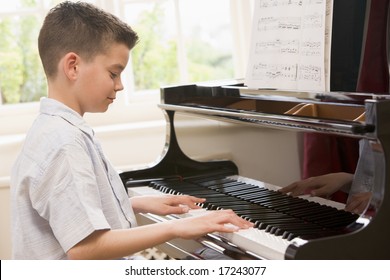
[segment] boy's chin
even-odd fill
[[[107,110],[108,112],[109,106],[107,106],[103,108],[97,108],[94,110],[89,111],[86,113],[105,113]]]

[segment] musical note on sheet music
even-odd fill
[[[319,83],[320,82],[322,78],[321,77],[321,67],[320,67],[313,65],[300,65],[299,70],[298,76],[300,80],[305,81],[317,82]]]
[[[285,53],[296,54],[299,52],[299,41],[292,39],[294,40],[286,40],[274,39],[276,40],[268,41],[261,41],[256,43],[255,49],[255,53],[262,54],[266,53],[273,54],[281,53],[281,54]]]
[[[322,51],[321,49],[322,45],[320,41],[304,41],[306,42],[302,42],[300,46],[301,47],[300,52],[301,55],[303,56],[307,56],[311,57],[316,56],[320,56]]]
[[[255,11],[252,28],[252,39],[249,62],[247,70],[246,85],[251,88],[272,88],[290,90],[318,90],[323,91],[327,90],[329,83],[329,72],[330,40],[330,29],[329,24],[331,24],[333,7],[333,0],[256,0]]]
[[[297,77],[297,64],[264,64],[260,63],[253,66],[253,75],[259,80],[263,80],[282,79],[286,81],[296,81]]]
[[[326,0],[259,0],[259,7],[266,8],[270,7],[289,6],[298,6],[316,4],[321,4]]]
[[[322,28],[324,23],[324,19],[323,16],[316,13],[315,14],[311,14],[307,15],[302,18],[302,28]]]
[[[257,30],[261,32],[262,31],[269,32],[267,31],[280,30],[297,30],[301,29],[301,18],[299,17],[288,17],[280,18],[267,17],[263,18],[259,18],[257,25]]]

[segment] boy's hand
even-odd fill
[[[187,212],[191,209],[197,209],[202,208],[195,203],[201,203],[205,201],[205,199],[187,195],[164,195],[158,196],[135,196],[130,199],[134,210],[137,213],[151,213],[160,215],[177,214],[182,214]]]
[[[218,232],[231,233],[238,231],[242,229],[246,229],[250,228],[254,226],[254,224],[248,221],[243,219],[237,215],[231,210],[218,210],[214,211],[207,211],[203,214],[192,217],[169,221],[170,223],[175,224],[173,228],[175,232],[177,237],[187,239],[191,239],[200,237],[208,233]]]

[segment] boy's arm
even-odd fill
[[[212,232],[234,232],[240,229],[246,229],[253,226],[253,224],[239,217],[230,210],[221,210],[219,211],[212,211],[208,212],[204,215],[148,225],[129,229],[113,230],[104,230],[96,231],[70,249],[67,253],[69,259],[117,259],[128,256],[143,250],[176,238],[193,239]],[[230,224],[235,226],[224,226]]]

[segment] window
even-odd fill
[[[140,36],[140,42],[132,52],[131,61],[124,74],[123,81],[126,89],[125,94],[130,95],[135,92],[143,92],[159,88],[165,85],[220,79],[234,78],[237,73],[237,63],[238,51],[247,51],[237,47],[236,41],[238,32],[249,33],[249,28],[238,30],[232,23],[237,21],[237,17],[248,18],[248,16],[240,16],[243,10],[236,7],[248,6],[249,0],[115,0],[96,0],[91,2],[115,14],[130,24]],[[1,36],[0,45],[0,104],[7,104],[38,101],[40,97],[46,95],[46,82],[38,54],[37,45],[38,32],[44,17],[49,9],[60,1],[50,0],[16,0],[12,1],[0,0],[0,32]],[[250,13],[249,9],[244,9],[246,14]]]
[[[229,78],[233,77],[232,48],[229,9],[229,1],[223,0],[210,1],[206,0],[183,0],[179,1],[168,0],[164,1],[127,1],[125,7],[125,17],[139,34],[141,39],[140,43],[133,51],[132,62],[135,80],[135,88],[139,90],[161,87],[161,85],[183,83],[214,79]],[[217,10],[219,15],[214,16]]]

